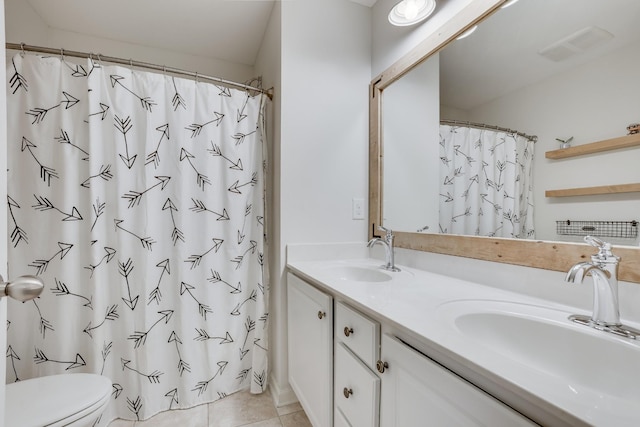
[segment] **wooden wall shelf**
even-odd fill
[[[560,159],[595,153],[612,150],[637,146],[640,146],[640,133],[637,134],[629,135],[576,146],[546,152],[544,157],[551,159]]]
[[[562,189],[545,191],[545,197],[561,197],[584,196],[625,193],[636,192],[640,192],[640,183],[632,183],[630,184],[623,184],[589,187]]]

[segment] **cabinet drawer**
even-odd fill
[[[334,391],[335,413],[340,412],[343,417],[349,425],[355,427],[377,427],[379,419],[378,414],[380,391],[380,379],[341,343],[336,345],[334,368],[335,366]]]
[[[375,369],[375,365],[379,357],[380,331],[380,324],[359,313],[342,303],[337,303],[335,309],[335,330],[334,335],[338,342],[342,342],[368,366],[372,369]]]

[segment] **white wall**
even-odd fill
[[[471,121],[469,117],[469,113],[465,110],[460,109],[443,105],[440,105],[440,117],[443,119],[452,120],[467,121]]]
[[[286,324],[285,245],[292,243],[366,241],[368,223],[364,220],[353,220],[351,213],[351,198],[368,198],[368,86],[371,76],[371,9],[345,0],[300,0],[281,3],[281,56],[281,92],[276,95],[282,97],[280,127],[280,179],[275,209],[280,215],[278,226],[280,243],[279,252],[272,254],[280,259],[272,276],[272,301],[271,320],[275,338],[271,345],[274,356],[271,386],[277,389],[288,387]],[[279,400],[276,395],[276,402],[284,404],[285,397]]]
[[[19,0],[5,0],[4,3],[6,42],[33,44],[39,42],[43,42],[47,40],[48,32],[48,28],[38,14],[32,8],[27,1]]]
[[[539,137],[535,147],[534,168],[534,193],[536,238],[547,240],[567,240],[582,241],[582,237],[556,235],[555,220],[606,220],[621,221],[640,220],[640,200],[635,192],[625,195],[558,198],[545,198],[544,190],[640,182],[640,168],[637,147],[560,160],[545,159],[544,152],[560,148],[555,138],[565,139],[573,135],[573,146],[626,135],[626,125],[639,122],[638,112],[640,64],[640,42],[619,50],[596,62],[588,63],[535,84],[469,111],[471,122],[499,123]],[[615,244],[638,245],[639,240],[605,238]]]
[[[281,218],[281,149],[282,109],[283,99],[281,87],[281,42],[282,16],[281,3],[277,2],[274,6],[255,65],[256,74],[263,76],[263,87],[274,87],[274,97],[267,114],[269,155],[268,164],[269,181],[267,190],[268,208],[267,229],[269,253],[270,289],[270,313],[269,360],[271,376],[269,385],[274,399],[279,406],[297,400],[287,383],[287,356],[286,326],[286,308],[284,284],[282,280],[282,266],[285,262],[280,230]]]
[[[6,42],[21,43],[52,48],[88,52],[122,58],[127,58],[192,71],[196,71],[201,74],[224,78],[229,80],[242,82],[255,77],[253,67],[194,55],[183,54],[178,52],[100,38],[78,33],[60,30],[48,27],[25,0],[5,0],[6,30]]]

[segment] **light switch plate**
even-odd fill
[[[352,219],[357,220],[363,220],[364,218],[364,199],[358,198],[353,198],[352,201]]]

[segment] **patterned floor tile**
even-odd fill
[[[299,403],[288,405],[275,409],[270,392],[266,392],[260,395],[254,395],[246,391],[230,395],[223,399],[209,404],[201,405],[188,409],[162,412],[147,420],[137,422],[118,419],[110,423],[108,427],[250,427],[311,427],[311,424]]]
[[[276,407],[278,415],[281,416],[289,414],[303,410],[302,409],[302,407],[299,402],[294,403],[277,408]]]
[[[252,423],[268,420],[279,417],[272,400],[271,394],[267,392],[257,395],[251,394],[247,391],[242,391],[228,396],[223,399],[209,404],[209,427],[237,427]]]
[[[173,427],[177,426],[184,427],[208,427],[208,405],[204,404],[188,409],[166,411],[158,414],[147,420],[135,422],[134,427]]]
[[[262,421],[255,423],[248,424],[241,427],[282,427],[282,424],[279,418],[273,418],[271,419]]]
[[[283,427],[312,427],[312,426],[306,415],[304,411],[300,411],[281,416],[280,418]]]

